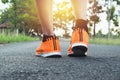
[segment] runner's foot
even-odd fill
[[[49,58],[56,57],[54,58],[58,57],[61,57],[62,56],[60,52],[60,48],[59,39],[55,36],[48,36],[44,35],[43,38],[41,45],[36,49],[36,56],[44,57]]]
[[[73,26],[73,30],[71,40],[70,47],[68,49],[68,56],[73,57],[77,57],[86,56],[87,55],[88,45],[88,36],[89,38],[88,33],[87,21],[81,19],[77,19],[79,20],[76,20],[76,24],[74,28]]]

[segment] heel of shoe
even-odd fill
[[[86,56],[87,48],[84,46],[76,46],[72,48],[73,54],[74,52],[73,56],[77,57],[78,56],[79,57]]]
[[[87,49],[87,45],[79,43],[76,43],[72,45],[72,49],[73,53],[68,56],[72,57],[82,57],[86,56],[88,48]]]

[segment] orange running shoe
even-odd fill
[[[74,28],[73,26],[73,30],[71,40],[70,47],[68,49],[68,56],[75,57],[86,56],[87,55],[88,43],[88,36],[89,38],[88,33],[87,21],[81,19],[77,19],[79,20],[76,20],[76,24]]]
[[[52,57],[61,57],[60,48],[59,39],[55,36],[48,36],[44,35],[43,38],[41,45],[36,49],[36,56],[45,57],[49,57],[47,58]]]

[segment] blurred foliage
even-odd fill
[[[112,0],[115,1],[117,2],[117,5],[120,5],[120,0]],[[104,0],[108,2],[110,0]]]
[[[16,28],[19,29],[19,33],[23,33],[28,34],[29,30],[35,29],[35,32],[40,33],[42,33],[41,25],[40,25],[35,5],[35,0],[1,0],[4,4],[9,3],[11,3],[11,6],[7,9],[4,10],[0,16],[0,24],[1,24],[8,21],[10,25],[8,26],[12,29]],[[113,4],[109,9],[108,6],[108,0],[105,0],[106,2],[104,6],[100,5],[98,1],[96,0],[89,0],[90,5],[89,10],[88,8],[90,14],[89,17],[88,21],[90,26],[93,26],[94,36],[96,35],[96,24],[100,22],[99,14],[103,12],[103,7],[107,7],[106,14],[111,15],[110,18],[111,22],[112,20],[115,26],[119,26],[119,21],[118,17],[120,16],[120,9],[117,15],[116,12],[115,14],[116,8]],[[72,22],[74,26],[74,24],[75,18],[73,14],[73,10],[71,6],[68,1],[62,1],[64,2],[60,3],[54,5],[54,9],[55,9],[53,13],[54,19],[53,17],[54,22],[54,24],[53,22],[55,28],[59,28],[58,27],[64,30],[65,30],[65,34],[63,35],[67,36],[65,35],[69,36],[68,33],[69,33],[68,31],[68,27],[66,27],[68,23]],[[120,6],[120,0],[112,0],[118,4],[115,6]],[[113,30],[114,32],[116,31],[120,36],[120,31],[119,29],[117,30]],[[93,28],[89,28],[89,31],[93,31],[91,29]],[[101,35],[101,34],[99,31],[98,33]],[[107,19],[108,21],[108,16]]]
[[[89,19],[89,25],[91,26],[95,25],[93,24],[97,22],[97,24],[100,20],[98,14],[97,15],[95,15],[93,14],[98,12],[99,13],[99,9],[101,13],[102,12],[106,12],[107,16],[106,20],[109,21],[110,19],[110,26],[112,22],[114,24],[114,28],[119,27],[119,23],[120,23],[119,19],[120,15],[120,10],[119,9],[117,10],[118,7],[120,7],[120,0],[103,0],[105,1],[104,5],[98,5],[98,7],[96,7],[96,10],[94,7],[90,6],[89,8],[89,12],[91,13]],[[119,31],[120,28],[118,28],[114,30],[111,29],[109,33],[110,33],[111,37],[113,34],[111,33],[116,33],[116,35],[120,35],[119,32],[120,34],[120,29]],[[89,3],[93,5],[96,4],[94,3],[100,0],[98,0],[89,0]],[[92,20],[94,23],[91,23]],[[96,29],[92,30],[95,31],[95,30]],[[93,9],[95,10],[92,10]],[[91,12],[90,11],[91,9]]]
[[[0,16],[1,16],[0,21],[1,24],[7,21],[13,25],[10,25],[10,27],[18,28],[20,33],[24,33],[28,34],[29,29],[35,29],[36,32],[41,32],[40,24],[37,16],[37,12],[35,6],[35,1],[31,0],[26,1],[28,0],[2,0],[3,3],[11,3],[11,6],[7,9],[4,10]]]
[[[93,0],[89,0],[90,5],[91,4],[89,8],[88,9],[90,14],[89,17],[88,21],[90,26],[93,26],[93,37],[97,36],[96,35],[96,24],[100,22],[100,18],[99,18],[98,14],[103,12],[102,7],[98,2],[99,1]]]
[[[55,27],[58,28],[56,27],[62,28],[65,32],[66,33],[62,36],[66,35],[64,36],[68,35],[69,36],[67,24],[71,21],[74,23],[75,18],[73,14],[73,10],[70,4],[68,3],[70,2],[64,1],[61,3],[55,4],[55,6],[57,10],[54,10],[53,14],[54,12],[54,19],[53,17]],[[71,25],[70,27],[72,27]]]
[[[119,20],[120,14],[120,10],[117,10],[118,7],[120,7],[120,0],[110,0],[113,2],[109,2],[109,0],[105,0],[105,5],[103,6],[107,8],[106,15],[107,13],[107,21],[109,21],[110,25],[112,21],[115,27],[119,27],[119,25],[120,21]],[[120,29],[120,28],[117,29],[118,30],[114,29],[113,31],[113,27],[110,31],[112,31],[108,33],[112,33],[112,32],[115,33],[117,33],[115,34],[119,36],[120,34],[119,35],[120,31],[119,29]],[[114,3],[114,4],[113,5],[113,3]],[[110,4],[112,5],[109,5]],[[111,35],[112,35],[113,34],[111,34]]]

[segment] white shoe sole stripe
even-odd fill
[[[78,46],[83,46],[87,48],[89,47],[85,44],[83,43],[74,43],[73,45],[72,43],[72,48]],[[70,54],[73,54],[73,52],[69,53],[68,52],[68,56]],[[86,55],[89,53],[85,52],[85,56]]]
[[[74,43],[73,45],[72,43],[72,48],[78,46],[83,46],[87,48],[87,45],[83,43]]]
[[[45,53],[37,55],[35,56],[47,57],[56,55],[61,56],[63,55],[59,52],[51,52],[49,53]]]

